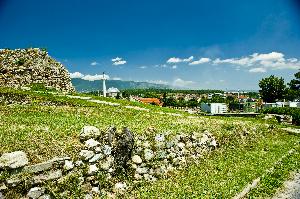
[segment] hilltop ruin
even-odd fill
[[[72,86],[71,79],[69,73],[65,67],[60,63],[48,55],[48,52],[45,50],[37,48],[30,48],[26,49],[17,49],[13,50],[7,49],[0,49],[0,87],[9,87],[18,88],[32,85],[33,84],[43,84],[44,86],[54,88],[61,91],[68,92],[74,92],[74,87]]]

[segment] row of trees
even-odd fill
[[[286,99],[287,100],[293,101],[297,99],[300,99],[300,71],[294,74],[295,79],[291,80],[286,86],[283,78],[272,75],[269,77],[261,79],[259,83],[260,90],[259,90],[261,97],[262,98],[264,102],[273,102]]]

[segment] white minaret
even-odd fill
[[[107,78],[106,77],[104,71],[103,74],[103,78],[102,76],[103,84],[103,97],[106,97],[106,83],[105,82]]]

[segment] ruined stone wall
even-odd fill
[[[48,161],[36,164],[30,164],[25,152],[21,151],[17,151],[0,154],[0,197],[17,198],[9,196],[13,193],[31,199],[52,198],[126,198],[124,194],[130,195],[134,195],[135,184],[140,183],[151,182],[170,177],[176,170],[186,168],[189,164],[198,162],[204,155],[213,150],[219,145],[214,137],[208,131],[200,132],[193,132],[190,134],[181,133],[176,135],[171,135],[170,132],[158,133],[157,135],[155,128],[149,128],[147,135],[136,135],[127,128],[118,131],[115,127],[111,127],[106,130],[101,130],[94,126],[84,126],[79,134],[79,138],[82,143],[81,148],[75,156],[71,157],[54,157]],[[76,187],[76,193],[71,190],[66,189],[66,184],[72,184],[73,182]]]
[[[0,86],[5,87],[10,87],[17,88],[30,85],[34,83],[40,83],[45,85],[45,86],[54,88],[61,91],[70,92],[74,91],[74,87],[72,85],[70,76],[68,72],[64,66],[49,56],[47,51],[36,48],[31,48],[27,49],[17,49],[13,50],[5,49],[0,49]]]

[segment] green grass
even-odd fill
[[[99,105],[95,107],[76,107],[63,106],[57,107],[53,106],[21,105],[13,106],[0,106],[0,144],[1,146],[0,153],[18,150],[25,150],[29,155],[31,161],[38,162],[48,158],[54,155],[75,155],[74,150],[80,146],[78,137],[82,127],[86,125],[93,125],[105,131],[109,126],[114,125],[120,129],[126,126],[135,134],[149,134],[148,127],[154,127],[158,133],[169,131],[174,134],[181,132],[190,133],[194,131],[199,132],[204,132],[204,130],[208,130],[212,133],[220,137],[221,141],[227,141],[221,137],[232,135],[231,122],[227,123],[226,121],[205,118],[197,119],[188,119],[185,117],[176,117],[168,115],[163,115],[152,112],[146,112],[129,109],[122,107],[113,107],[105,105]],[[250,132],[256,131],[251,125],[242,123],[237,123],[234,129],[244,128]],[[260,128],[265,128],[263,124]]]
[[[120,103],[121,106],[116,107],[88,102],[84,100],[75,99],[44,93],[34,93],[26,91],[3,90],[1,92],[14,93],[34,99],[32,105],[0,105],[0,154],[17,150],[22,150],[27,153],[32,164],[50,159],[55,156],[61,156],[68,155],[75,158],[81,145],[79,135],[81,128],[86,125],[93,125],[104,131],[111,125],[115,125],[119,130],[126,125],[135,134],[152,136],[156,133],[171,132],[173,134],[182,133],[203,132],[207,130],[215,136],[220,146],[217,150],[204,156],[198,163],[191,164],[183,170],[178,171],[166,179],[162,179],[154,183],[137,184],[130,194],[134,194],[139,198],[229,198],[240,192],[250,182],[260,176],[293,147],[295,142],[299,142],[299,136],[291,135],[279,130],[279,125],[259,119],[248,118],[206,117],[201,117],[193,119],[186,117],[190,114],[183,113],[184,117],[177,117],[169,115],[158,114],[157,112],[179,112],[175,110],[148,105],[139,104],[139,106],[149,108],[150,112],[139,111],[125,108],[124,105],[136,105],[131,102],[93,97],[98,99]],[[298,155],[293,158],[287,159],[284,163],[286,170],[279,169],[280,172],[272,177],[266,177],[256,191],[251,192],[251,196],[256,197],[272,195],[287,177],[289,173],[299,167],[297,161]],[[45,101],[59,103],[59,106],[42,106],[38,104]],[[148,128],[155,128],[155,133],[151,133]],[[275,180],[279,180],[275,183],[268,183]]]
[[[277,164],[274,166],[274,170],[270,172],[268,172],[262,177],[260,182],[257,188],[252,190],[249,194],[249,198],[266,197],[267,197],[274,194],[278,188],[282,187],[284,181],[290,177],[293,172],[290,171],[299,172],[300,168],[300,150],[299,141],[298,144],[294,147],[295,153],[290,154]]]
[[[262,175],[268,169],[282,156],[289,151],[295,142],[299,141],[299,137],[286,134],[282,132],[275,132],[266,135],[264,138],[255,142],[250,141],[240,145],[230,144],[218,150],[203,158],[200,162],[189,167],[168,179],[161,180],[154,184],[149,184],[139,187],[135,194],[140,198],[231,198],[241,191],[246,185]],[[282,183],[287,177],[288,172],[294,170],[297,166],[299,170],[299,163],[295,162],[296,159],[291,160],[287,159],[291,167],[286,169],[286,174],[282,176],[279,174],[278,178],[273,179]],[[265,186],[256,192],[256,196],[271,196],[279,186],[272,185],[267,187],[269,192],[264,193],[266,188]]]

